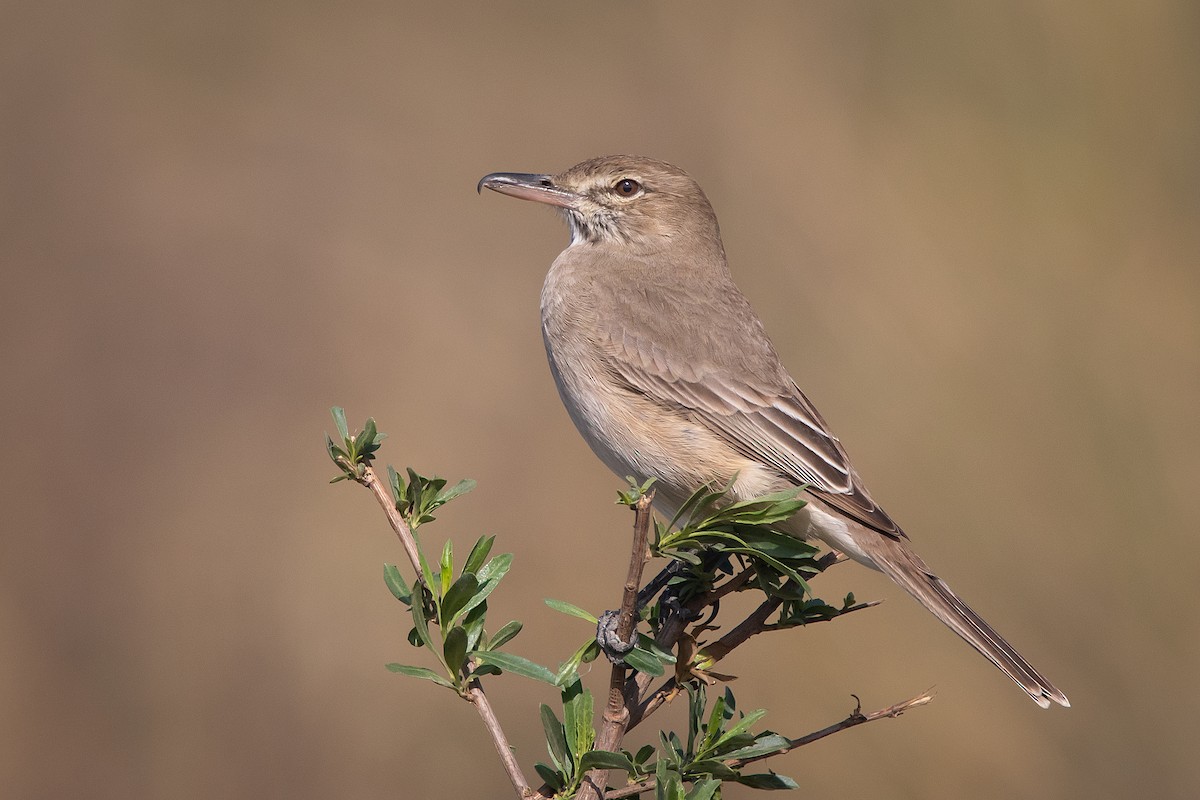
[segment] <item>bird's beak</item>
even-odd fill
[[[477,184],[477,191],[481,192],[482,188],[488,188],[494,191],[526,200],[543,203],[564,208],[574,208],[583,196],[554,185],[552,175],[513,173],[498,173],[485,175]]]

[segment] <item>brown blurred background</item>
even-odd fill
[[[1195,3],[1059,4],[488,4],[456,9],[425,3],[5,3],[0,11],[0,369],[4,370],[3,549],[0,561],[0,795],[17,798],[507,797],[509,789],[472,710],[446,693],[383,671],[385,661],[425,661],[402,642],[407,626],[381,581],[381,563],[404,558],[368,493],[331,478],[321,439],[334,403],[388,431],[384,461],[481,483],[428,530],[432,544],[493,533],[517,561],[492,615],[528,623],[513,650],[552,663],[588,633],[540,604],[549,595],[596,609],[614,606],[625,567],[629,515],[611,504],[619,484],[588,452],[559,405],[541,350],[537,299],[544,270],[567,239],[564,226],[543,209],[473,190],[489,170],[556,171],[595,154],[632,151],[679,163],[701,180],[720,216],[732,267],[794,373],[848,445],[868,483],[936,567],[1070,695],[1074,709],[1045,712],[881,577],[847,565],[816,584],[825,593],[887,598],[884,607],[825,627],[758,639],[727,661],[742,708],[769,707],[769,726],[796,736],[845,716],[854,691],[872,709],[936,686],[933,706],[826,740],[777,761],[813,798],[1192,797],[1200,792],[1196,495],[1200,477],[1200,14]],[[493,680],[490,692],[526,766],[544,756],[535,705],[554,693],[517,677]]]

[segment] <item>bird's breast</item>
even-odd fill
[[[658,478],[658,493],[665,506],[677,505],[702,484],[722,483],[737,475],[736,494],[752,497],[779,488],[777,475],[748,459],[682,407],[633,389],[613,372],[611,350],[604,344],[613,324],[579,276],[552,267],[543,288],[541,313],[543,336],[550,368],[562,401],[577,429],[597,456],[618,476],[632,476],[638,479]]]

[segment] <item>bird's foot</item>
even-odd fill
[[[638,634],[635,626],[631,633],[628,641],[622,641],[618,635],[619,611],[607,610],[598,619],[596,640],[605,656],[614,664],[624,664],[624,656],[633,650],[638,640]]]

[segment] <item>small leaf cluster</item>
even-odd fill
[[[470,479],[463,479],[450,488],[446,488],[447,480],[436,477],[428,478],[418,474],[410,468],[406,469],[408,480],[401,476],[389,465],[387,469],[389,478],[389,485],[393,500],[397,509],[413,531],[423,524],[435,520],[432,512],[459,496],[468,492],[475,488],[476,482]]]
[[[442,674],[426,668],[394,663],[386,665],[390,671],[428,680],[463,693],[470,681],[483,674],[498,674],[501,670],[483,658],[483,654],[491,654],[518,634],[522,628],[520,621],[510,621],[490,636],[486,629],[487,599],[510,569],[512,554],[502,554],[488,560],[495,536],[484,536],[477,541],[467,557],[458,576],[454,575],[453,544],[447,540],[436,570],[432,568],[419,546],[421,574],[410,589],[396,565],[385,565],[384,579],[393,596],[409,608],[414,624],[407,637],[411,645],[430,649],[442,668]],[[433,629],[439,632],[440,645],[434,641]]]
[[[577,676],[561,690],[563,720],[559,719],[547,704],[540,705],[540,715],[546,739],[550,763],[540,762],[534,765],[537,773],[557,796],[570,797],[575,793],[587,772],[593,769],[633,769],[632,763],[625,754],[593,749],[596,737],[594,725],[594,702],[590,691],[584,689]]]
[[[856,610],[856,599],[852,592],[846,595],[840,607],[831,606],[822,599],[802,596],[789,597],[781,607],[778,619],[764,628],[772,630],[783,629],[831,620],[851,610]]]
[[[649,494],[652,486],[657,480],[657,478],[652,477],[639,484],[633,476],[625,476],[630,489],[623,491],[618,491],[618,504],[624,505],[632,508],[644,497]]]
[[[798,787],[793,779],[773,773],[744,773],[738,763],[738,759],[757,759],[790,749],[789,739],[770,731],[752,733],[749,729],[765,715],[764,709],[737,715],[734,696],[729,688],[707,709],[703,684],[689,685],[689,724],[686,744],[675,732],[660,732],[658,746],[647,744],[635,753],[623,749],[620,753],[591,749],[594,743],[592,697],[577,681],[562,691],[564,718],[561,723],[547,705],[540,707],[551,764],[540,763],[534,768],[558,797],[572,797],[587,770],[595,768],[624,771],[631,782],[654,777],[657,800],[712,800],[720,797],[721,783],[730,781],[761,789],[786,789]]]
[[[749,729],[767,713],[761,709],[745,714],[736,713],[735,697],[728,687],[713,703],[711,709],[706,709],[706,693],[703,683],[687,685],[689,696],[689,724],[686,744],[674,733],[660,733],[659,757],[654,767],[658,797],[664,800],[705,800],[714,796],[721,782],[730,781],[761,789],[790,789],[798,786],[794,780],[774,773],[745,774],[736,764],[740,760],[761,758],[790,749],[790,740],[771,731],[751,733]],[[692,789],[684,794],[683,782],[692,782]]]
[[[656,523],[652,552],[696,566],[703,565],[702,554],[711,553],[742,557],[755,566],[761,588],[769,593],[775,592],[787,577],[799,591],[808,592],[805,577],[821,571],[815,559],[817,548],[776,528],[791,517],[807,503],[798,497],[801,488],[775,493],[748,500],[726,502],[732,487],[731,482],[720,489],[705,487],[692,494],[668,524]]]
[[[373,418],[368,418],[361,432],[351,434],[348,427],[344,409],[340,407],[333,407],[331,411],[340,439],[340,445],[326,434],[327,454],[343,473],[332,479],[330,483],[346,480],[361,480],[364,476],[365,467],[369,466],[386,435],[378,432]]]

